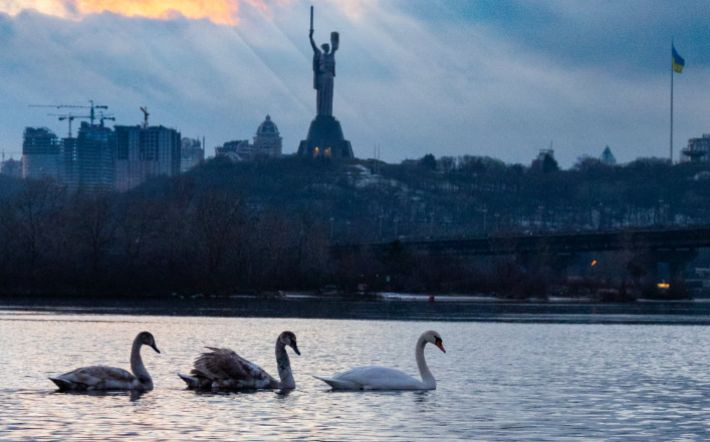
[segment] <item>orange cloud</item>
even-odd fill
[[[233,25],[237,23],[239,4],[237,0],[75,0],[76,11],[83,15],[104,12],[110,12],[131,17],[135,16],[160,19],[165,19],[178,14],[190,19],[208,19],[219,24]]]
[[[264,12],[268,10],[265,0],[0,0],[0,12],[16,15],[23,10],[33,9],[45,14],[69,18],[81,18],[87,15],[96,13],[109,12],[130,17],[142,17],[158,19],[169,19],[178,15],[193,19],[207,19],[217,24],[234,25],[238,23],[238,15],[240,3],[245,3]]]

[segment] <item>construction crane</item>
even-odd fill
[[[106,115],[102,112],[100,112],[99,115],[98,119],[100,122],[100,126],[103,127],[104,127],[104,121],[108,120],[111,121],[116,121],[116,118],[112,115]]]
[[[72,138],[72,124],[75,119],[90,119],[90,116],[81,116],[70,114],[46,114],[49,116],[57,116],[59,121],[68,121],[68,138]]]
[[[148,111],[147,106],[141,106],[140,109],[144,116],[143,128],[147,128],[148,126],[148,121],[150,113]]]
[[[29,107],[53,108],[58,109],[89,109],[90,113],[89,118],[91,125],[94,125],[94,121],[96,120],[96,110],[107,110],[109,106],[105,105],[99,105],[95,104],[94,100],[89,100],[90,106],[82,105],[69,105],[65,104],[47,105],[29,105]]]

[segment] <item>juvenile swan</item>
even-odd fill
[[[200,355],[195,361],[190,376],[178,373],[179,377],[185,381],[189,389],[230,390],[281,389],[286,390],[295,388],[295,382],[290,365],[290,361],[285,347],[290,346],[296,354],[300,355],[295,334],[289,331],[284,331],[277,338],[275,348],[276,359],[280,381],[278,381],[257,365],[241,357],[232,350],[207,347],[211,351]]]
[[[446,353],[440,334],[435,331],[427,331],[420,336],[416,344],[415,353],[416,360],[422,380],[416,379],[398,370],[382,367],[374,366],[358,367],[342,373],[337,374],[330,378],[316,377],[329,385],[335,390],[436,390],[436,380],[430,372],[425,360],[423,351],[426,344],[431,343],[437,346],[442,352]]]
[[[57,385],[60,391],[98,391],[121,390],[153,390],[153,382],[143,363],[140,353],[141,345],[150,345],[157,353],[161,353],[156,345],[155,340],[152,334],[144,331],[138,334],[134,340],[132,346],[130,360],[132,373],[119,368],[103,366],[93,366],[81,368],[49,379]]]

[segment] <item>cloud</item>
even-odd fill
[[[240,0],[6,0],[0,2],[0,11],[14,16],[25,10],[33,10],[45,14],[65,18],[83,18],[91,14],[108,12],[129,17],[139,17],[159,19],[170,19],[177,16],[193,19],[207,19],[217,24],[235,25],[238,21]],[[257,0],[246,0],[251,6],[265,8],[265,5]]]
[[[700,54],[709,42],[695,31],[692,10],[676,16],[665,26],[659,12],[647,13],[640,22],[632,15],[625,18],[623,5],[606,12],[580,5],[499,1],[492,6],[484,2],[398,0],[346,2],[327,0],[316,2],[316,41],[326,41],[331,30],[342,33],[337,63],[335,112],[358,156],[369,157],[377,144],[388,161],[419,157],[431,151],[436,155],[491,155],[508,161],[527,163],[553,140],[559,160],[570,166],[582,154],[598,155],[607,143],[619,159],[628,161],[638,156],[665,155],[668,147],[668,46],[662,26],[688,30],[675,36],[689,67],[676,81],[676,145],[709,129],[705,117],[710,70]],[[137,106],[148,105],[153,123],[177,127],[187,136],[206,136],[210,147],[229,140],[250,138],[267,112],[271,114],[283,134],[286,152],[293,152],[305,135],[315,107],[315,93],[311,87],[311,54],[307,39],[309,2],[279,0],[239,2],[233,18],[239,25],[227,26],[214,19],[192,19],[183,7],[178,15],[132,13],[104,0],[93,1],[97,14],[80,9],[79,1],[63,3],[65,13],[47,10],[58,2],[22,2],[46,13],[22,11],[17,2],[0,2],[0,27],[0,89],[7,110],[0,121],[0,142],[6,151],[19,152],[23,127],[46,125],[64,135],[66,127],[27,103],[85,103],[90,97],[111,106],[120,124],[137,124],[142,118]]]
[[[176,14],[187,18],[198,19],[208,19],[218,24],[236,24],[238,15],[239,3],[235,0],[103,0],[75,0],[73,6],[78,13],[82,15],[105,12],[111,12],[130,17],[168,18]]]

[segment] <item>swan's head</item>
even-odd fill
[[[297,355],[301,355],[297,345],[296,335],[290,331],[285,331],[280,334],[278,339],[280,343],[286,346],[290,346],[294,351]]]
[[[145,331],[143,332],[142,332],[138,335],[137,340],[142,344],[147,345],[154,349],[157,353],[161,353],[157,346],[155,342],[155,338],[153,336],[150,332]]]
[[[443,352],[446,353],[446,351],[443,345],[443,341],[440,334],[435,331],[428,331],[424,333],[424,339],[426,342],[434,344],[437,347]]]

